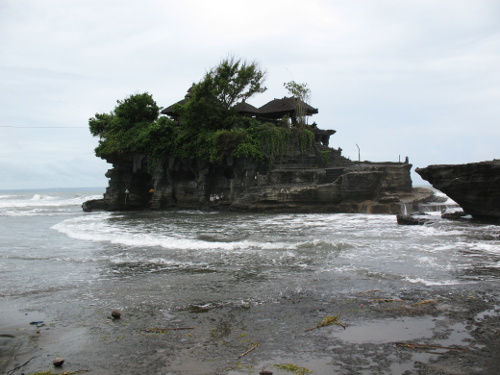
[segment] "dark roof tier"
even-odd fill
[[[187,91],[187,92],[184,98],[176,103],[162,110],[160,113],[163,114],[170,116],[175,117],[178,115],[175,111],[174,109],[176,105],[184,105],[187,103],[191,96],[192,92],[194,88],[194,83]]]
[[[171,116],[176,116],[177,114],[174,109],[176,105],[184,105],[187,103],[188,99],[189,98],[185,98],[170,106],[162,110],[160,113],[163,114]]]
[[[281,99],[275,99],[271,101],[259,108],[254,107],[253,105],[249,104],[244,101],[237,104],[233,107],[239,114],[250,115],[255,115],[269,119],[279,119],[286,115],[293,116],[297,116],[296,112],[298,107],[302,108],[305,112],[304,114],[308,116],[318,113],[318,109],[315,108],[295,97],[285,97]],[[185,105],[190,98],[191,88],[185,98],[170,106],[162,110],[161,113],[170,116],[175,117],[178,115],[175,111],[176,105]]]
[[[237,103],[233,108],[237,113],[241,114],[256,115],[260,113],[259,109],[258,109],[252,105],[247,103],[243,101],[244,102]]]
[[[308,104],[294,97],[285,97],[281,99],[275,99],[271,101],[263,106],[259,108],[259,114],[269,118],[280,118],[287,115],[295,114],[297,107],[299,106],[304,109],[306,115],[318,114],[318,109],[314,108]]]

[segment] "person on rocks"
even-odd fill
[[[155,188],[151,187],[148,192],[149,196],[149,205],[151,206],[153,201],[154,189]]]

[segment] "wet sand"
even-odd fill
[[[264,370],[277,374],[293,374],[276,365],[289,364],[321,374],[497,374],[500,367],[500,298],[497,282],[485,282],[463,286],[428,287],[411,284],[400,285],[382,284],[375,285],[376,290],[355,290],[318,296],[313,291],[279,296],[272,300],[183,306],[168,309],[147,301],[133,306],[112,306],[108,300],[92,304],[61,298],[52,303],[49,296],[38,298],[35,305],[27,298],[3,300],[0,309],[0,372],[8,374],[33,374],[38,372],[69,373],[84,370],[89,374],[258,374]],[[308,330],[317,326],[327,317],[337,315],[340,323]],[[54,368],[52,361],[58,356],[66,359],[62,368]],[[110,318],[113,308],[122,308],[122,319]]]

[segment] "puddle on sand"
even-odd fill
[[[473,339],[466,327],[464,323],[457,323],[446,327],[443,333],[445,337],[436,339],[437,345],[439,345],[448,347],[453,346],[457,346],[459,347],[467,344],[468,341],[472,341]]]
[[[228,375],[258,374],[262,370],[272,371],[274,375],[291,374],[277,368],[273,365],[291,363],[309,369],[315,374],[334,374],[347,365],[343,359],[335,350],[338,347],[344,349],[350,344],[356,345],[363,344],[379,344],[411,341],[416,342],[432,338],[438,321],[427,318],[418,318],[406,317],[392,320],[378,320],[360,323],[359,325],[350,325],[344,330],[340,328],[332,330],[332,336],[335,340],[335,344],[329,347],[328,352],[332,354],[330,359],[320,358],[295,357],[287,358],[277,358],[272,361],[261,362],[257,365],[252,366],[252,370],[242,368],[228,372]],[[433,354],[420,352],[410,353],[410,357],[399,362],[396,357],[387,370],[392,374],[402,374],[408,370],[412,370],[416,361],[427,362]],[[356,371],[360,374],[372,374],[374,369],[383,370],[377,360],[377,351],[370,353],[358,354],[364,358],[364,363],[356,364]]]
[[[280,357],[270,361],[265,361],[261,362],[257,365],[253,365],[249,368],[244,366],[241,369],[228,371],[227,375],[241,375],[258,374],[262,371],[268,371],[273,373],[273,375],[290,375],[292,372],[278,368],[276,365],[292,364],[306,369],[312,372],[310,374],[334,374],[336,369],[331,359],[308,358],[286,357]]]
[[[177,373],[179,372],[185,374],[201,374],[199,375],[208,374],[212,374],[216,372],[215,364],[205,360],[189,358],[184,358],[179,358],[173,363],[169,366],[168,370],[171,371],[166,374]]]
[[[496,305],[494,305],[491,309],[487,310],[484,311],[476,315],[475,320],[477,322],[479,322],[485,319],[486,317],[491,316],[495,316],[500,314],[500,306]]]
[[[355,344],[368,343],[385,343],[419,339],[432,337],[435,326],[435,322],[429,319],[403,318],[389,321],[385,320],[368,322],[357,325],[349,325],[346,330],[338,331],[334,333],[335,338],[346,342]]]
[[[407,371],[411,371],[415,369],[415,363],[418,362],[427,363],[434,354],[426,353],[411,353],[411,359],[405,361],[399,362],[395,362],[390,365],[390,374],[397,375],[401,374],[405,374]]]
[[[1,333],[10,333],[19,329],[24,330],[29,330],[37,327],[34,325],[30,325],[31,322],[38,322],[41,326],[42,322],[47,324],[47,317],[44,312],[36,311],[31,311],[25,310],[13,304],[5,305],[0,306],[0,327]]]

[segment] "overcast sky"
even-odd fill
[[[267,91],[248,101],[256,106],[287,95],[282,83],[294,80],[311,88],[311,105],[320,110],[312,119],[320,128],[337,130],[329,145],[343,150],[343,155],[357,161],[359,144],[362,160],[397,161],[407,156],[416,168],[431,164],[475,162],[500,158],[500,0],[258,0],[139,0],[0,0],[0,189],[64,187],[106,187],[107,181],[104,174],[111,166],[93,155],[98,141],[88,132],[88,119],[96,114],[113,110],[117,100],[136,93],[149,92],[162,108],[183,98],[187,89],[223,58],[232,55],[247,61],[257,61],[267,73]],[[413,173],[414,185],[424,183]]]

